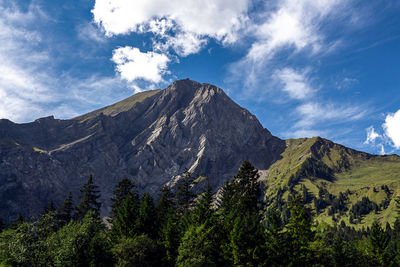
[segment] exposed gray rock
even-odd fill
[[[108,214],[111,195],[117,182],[124,177],[133,177],[141,192],[147,191],[156,196],[160,187],[165,184],[174,185],[186,168],[197,176],[206,176],[215,191],[229,178],[233,177],[242,162],[248,158],[258,169],[266,169],[278,158],[286,144],[263,128],[255,116],[232,101],[221,89],[209,84],[203,84],[189,80],[181,80],[175,82],[166,89],[141,93],[113,105],[70,120],[58,120],[51,117],[39,119],[31,123],[17,124],[7,120],[0,120],[0,216],[7,220],[14,220],[19,212],[26,216],[38,215],[51,199],[59,206],[71,190],[76,200],[82,185],[86,182],[89,175],[93,172],[95,183],[101,188],[102,214]]]

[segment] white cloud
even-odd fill
[[[129,82],[132,82],[138,79],[142,79],[151,82],[155,83],[159,83],[164,81],[162,75],[167,72],[167,63],[169,62],[169,58],[166,55],[153,52],[149,52],[143,53],[137,48],[126,46],[114,50],[113,53],[112,61],[117,64],[116,69],[121,75],[121,77]]]
[[[303,128],[310,127],[322,122],[340,123],[357,120],[362,118],[367,113],[359,107],[355,106],[344,106],[346,105],[339,106],[332,104],[323,104],[311,102],[307,102],[297,107],[295,113],[300,119],[294,126],[296,128]]]
[[[364,143],[365,144],[369,144],[374,143],[377,138],[381,138],[381,134],[380,136],[379,134],[375,132],[375,130],[373,126],[371,126],[366,129],[367,133],[367,137]]]
[[[269,58],[281,48],[292,47],[298,51],[308,47],[314,52],[320,51],[325,39],[319,30],[320,25],[329,14],[338,11],[337,7],[341,4],[342,0],[285,0],[280,2],[276,10],[267,12],[267,18],[265,22],[255,27],[255,34],[258,40],[254,43],[248,53],[247,59],[257,62],[264,59],[265,57]]]
[[[166,37],[166,42],[158,47],[164,47],[169,44],[174,44],[171,40],[179,40],[180,45],[176,46],[171,46],[179,53],[184,56],[198,51],[198,49],[193,49],[206,37],[213,38],[225,44],[235,42],[238,38],[238,33],[243,27],[245,23],[248,19],[247,12],[249,4],[249,0],[237,0],[234,4],[228,0],[173,0],[169,1],[159,0],[135,0],[137,1],[125,0],[112,1],[106,0],[96,0],[93,10],[94,21],[103,27],[108,36],[123,34],[127,34],[131,32],[152,32],[160,37]]]
[[[308,98],[313,95],[313,91],[310,85],[305,72],[298,72],[291,68],[284,68],[275,72],[274,77],[279,80],[279,82],[283,84],[283,91],[287,92],[291,98],[296,99],[303,99]]]
[[[400,111],[399,109],[396,113],[392,114],[388,114],[386,117],[385,122],[382,126],[384,130],[386,136],[390,139],[391,143],[396,149],[400,149]]]
[[[30,26],[35,24],[37,19],[44,19],[42,12],[36,6],[30,6],[26,12],[22,12],[13,5],[6,7],[0,4],[0,37],[0,118],[6,118],[17,121],[23,121],[33,119],[38,116],[46,115],[46,111],[42,108],[41,104],[53,101],[53,94],[48,90],[51,80],[45,70],[45,65],[49,63],[49,55],[45,52],[34,49],[41,44],[43,38],[37,31],[30,29]]]

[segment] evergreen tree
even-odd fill
[[[263,233],[263,228],[260,222],[260,218],[258,213],[250,212],[246,212],[241,215],[236,217],[234,222],[233,227],[229,234],[229,245],[231,249],[233,264],[236,266],[258,266],[262,262],[263,252],[263,245],[265,241]]]
[[[388,245],[388,238],[385,232],[382,228],[380,224],[376,219],[372,224],[371,229],[369,235],[369,241],[372,254],[374,255],[381,264],[384,264],[384,255],[386,251],[386,249]]]
[[[240,211],[257,211],[259,202],[258,199],[261,193],[260,187],[258,169],[257,171],[250,162],[246,160],[241,166],[238,173],[235,177],[236,187],[235,189],[239,192],[239,203],[236,204],[239,206]]]
[[[82,189],[80,190],[81,194],[79,198],[81,202],[79,204],[78,209],[78,213],[77,215],[79,219],[82,219],[86,214],[89,210],[93,210],[96,214],[100,215],[100,211],[101,203],[97,201],[100,197],[99,191],[97,190],[98,186],[95,185],[93,181],[93,175],[90,175],[88,181],[84,184]]]
[[[159,236],[159,241],[164,251],[163,262],[165,262],[167,266],[174,266],[176,257],[177,257],[179,244],[180,244],[182,229],[180,219],[175,210],[171,210],[167,215],[165,221],[161,225]]]
[[[265,242],[266,262],[271,266],[284,266],[287,259],[288,255],[285,255],[286,249],[283,230],[284,225],[281,219],[279,211],[275,208],[271,208],[271,209],[267,211],[265,221]]]
[[[147,234],[149,237],[153,238],[157,237],[158,233],[157,232],[157,215],[156,210],[154,206],[154,201],[150,194],[149,193],[145,193],[142,197],[138,213],[138,220],[137,225],[139,233],[143,234]]]
[[[304,201],[301,195],[294,195],[290,201],[289,204],[290,217],[289,222],[286,227],[287,228],[286,235],[287,235],[288,247],[292,255],[289,265],[300,266],[305,266],[309,265],[312,258],[310,244],[313,240],[313,233],[311,229],[313,222],[313,218],[311,209],[304,205]]]
[[[206,227],[206,223],[198,226],[194,225],[190,226],[185,233],[181,243],[178,250],[177,264],[176,265],[181,267],[198,266],[217,266],[217,255],[216,253],[217,249],[215,245],[216,244],[213,239],[213,228]]]
[[[59,211],[59,216],[60,220],[63,225],[67,224],[73,217],[73,213],[75,209],[73,202],[73,196],[71,191],[68,195],[61,206],[60,210]]]
[[[178,206],[179,206],[181,210],[186,211],[188,210],[192,202],[195,195],[192,190],[192,184],[194,180],[194,179],[191,173],[187,170],[186,169],[178,183],[177,190],[177,194],[176,194]]]
[[[123,200],[119,207],[118,206],[117,212],[112,221],[111,235],[111,239],[115,242],[122,238],[127,237],[134,237],[138,232],[138,227],[137,225],[139,210],[140,203],[138,199],[136,194],[131,194]]]
[[[56,211],[56,208],[53,201],[52,200],[50,201],[48,206],[44,208],[44,214],[45,214]]]
[[[205,192],[201,195],[200,195],[194,208],[191,215],[191,222],[197,225],[200,225],[210,220],[213,213],[212,204],[213,200],[213,196],[212,191],[210,184],[207,184],[207,186]]]
[[[130,179],[126,178],[124,178],[118,183],[116,188],[113,193],[114,196],[111,199],[112,202],[111,207],[112,208],[110,213],[111,217],[111,219],[115,217],[117,215],[118,209],[121,205],[124,200],[129,196],[131,196],[136,199],[139,199],[138,193],[137,193],[135,184]]]
[[[117,261],[115,266],[119,266],[123,267],[128,266],[136,266],[145,267],[160,266],[159,249],[156,242],[149,238],[146,234],[128,238],[123,238],[116,244],[112,250],[115,257]]]
[[[3,221],[2,217],[0,217],[0,234],[3,230],[4,228],[5,230],[5,225]]]
[[[164,185],[161,189],[158,202],[157,202],[156,206],[157,216],[161,226],[165,222],[167,218],[167,217],[171,211],[172,210],[174,209],[174,196],[171,190],[168,186]]]

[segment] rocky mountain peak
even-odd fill
[[[102,214],[107,214],[110,206],[109,200],[116,184],[121,178],[128,177],[134,179],[141,192],[147,191],[156,196],[160,187],[166,184],[173,186],[187,168],[196,177],[205,176],[215,191],[228,179],[233,177],[243,160],[249,160],[259,169],[267,169],[279,156],[285,146],[285,142],[275,137],[259,123],[255,116],[234,102],[219,87],[186,79],[177,81],[163,90],[145,91],[114,104],[69,120],[57,120],[53,118],[44,118],[28,124],[13,124],[0,130],[0,138],[7,137],[7,144],[15,144],[0,152],[0,184],[7,185],[0,188],[0,204],[0,216],[13,219],[20,211],[25,215],[37,215],[51,199],[57,204],[61,203],[69,191],[78,197],[80,188],[91,173],[101,190],[103,206]]]

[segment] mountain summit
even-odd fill
[[[70,190],[77,198],[80,189],[90,174],[94,174],[94,180],[100,187],[103,205],[103,214],[107,214],[110,205],[109,200],[117,182],[124,177],[133,177],[140,191],[147,191],[155,195],[160,187],[166,184],[173,185],[187,168],[195,177],[202,176],[207,177],[214,190],[218,189],[225,181],[233,176],[242,162],[247,159],[260,170],[265,170],[278,159],[286,146],[285,142],[274,136],[262,126],[255,116],[235,103],[219,87],[186,79],[176,81],[165,89],[141,92],[110,106],[67,120],[59,120],[52,117],[42,118],[30,123],[16,124],[8,120],[0,120],[0,216],[7,219],[14,220],[19,212],[26,216],[37,215],[51,199],[57,204],[61,203]]]

